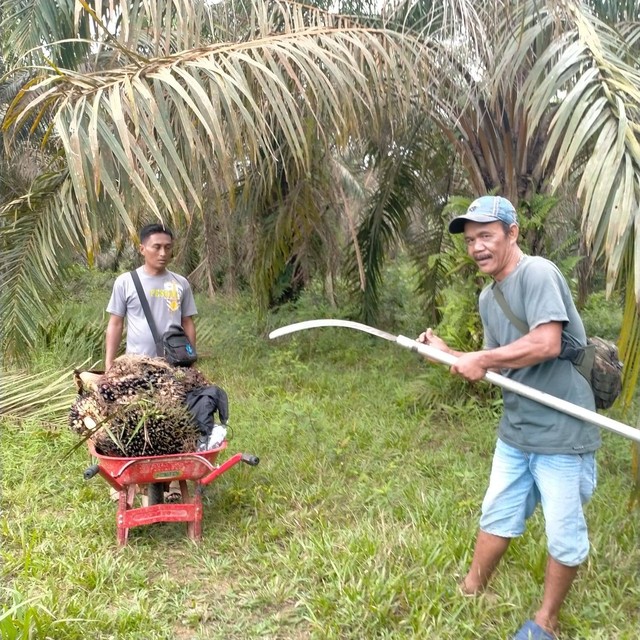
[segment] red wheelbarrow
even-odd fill
[[[227,447],[226,440],[216,449],[191,453],[129,458],[103,456],[96,452],[93,444],[88,441],[89,451],[99,462],[84,471],[84,478],[89,479],[99,473],[119,494],[117,517],[117,541],[120,546],[126,545],[130,528],[160,522],[187,522],[187,535],[194,541],[201,540],[202,498],[203,487],[240,462],[254,466],[259,463],[259,458],[252,455],[237,453],[220,465],[214,465],[219,453]],[[164,483],[179,481],[182,502],[163,504]],[[133,507],[138,485],[148,485],[148,506]],[[192,496],[189,492],[188,480],[194,483]]]

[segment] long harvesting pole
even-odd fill
[[[491,383],[574,417],[583,420],[634,441],[640,443],[640,430],[600,414],[533,388],[493,372],[487,372],[484,379]],[[273,339],[291,333],[306,329],[322,327],[344,327],[359,330],[396,343],[401,346],[417,352],[430,359],[451,366],[457,361],[457,357],[443,352],[433,347],[401,335],[394,335],[366,325],[352,321],[336,319],[318,319],[292,324],[276,329],[269,334],[269,338]]]

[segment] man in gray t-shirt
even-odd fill
[[[169,229],[160,224],[152,224],[144,227],[140,233],[140,251],[145,262],[137,271],[159,334],[160,336],[172,325],[182,326],[191,343],[195,348],[196,340],[196,331],[193,319],[197,311],[192,291],[187,279],[166,269],[172,256],[173,236]],[[121,342],[124,326],[124,319],[127,318],[127,332],[126,353],[157,357],[156,346],[131,275],[129,272],[119,275],[114,284],[112,294],[106,310],[111,314],[106,332],[106,344],[105,367],[107,371],[112,365]]]
[[[525,622],[512,640],[551,640],[556,637],[559,611],[581,564],[587,557],[589,545],[583,506],[593,494],[596,476],[594,452],[601,445],[597,427],[504,389],[504,412],[499,425],[490,481],[483,503],[479,529],[471,566],[460,587],[464,595],[476,595],[484,589],[513,537],[521,535],[537,504],[542,504],[548,553],[543,600],[533,619]],[[585,331],[565,279],[554,264],[542,258],[525,256],[517,244],[519,232],[515,209],[507,199],[494,196],[485,196],[473,201],[465,215],[454,218],[449,225],[450,233],[463,233],[468,253],[481,272],[492,277],[494,282],[482,291],[479,301],[485,343],[483,351],[461,353],[453,350],[429,328],[419,336],[418,340],[458,357],[450,371],[470,381],[479,381],[492,369],[519,382],[591,410],[595,408],[592,388],[571,362],[561,357],[563,331],[578,345],[586,345]],[[523,331],[517,328],[497,301],[501,292],[511,315]]]

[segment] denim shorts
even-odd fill
[[[525,522],[533,513],[537,504],[541,503],[544,516],[549,556],[565,566],[577,566],[586,559],[589,549],[588,533],[582,506],[591,498],[596,485],[596,467],[594,454],[546,454],[526,453],[498,440],[495,450],[489,486],[483,501],[480,529],[490,534],[507,538],[520,536],[525,530]]]

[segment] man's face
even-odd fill
[[[150,235],[140,247],[140,251],[144,259],[144,264],[153,270],[163,271],[170,261],[172,256],[172,252],[173,244],[171,236],[161,232]]]
[[[518,228],[515,224],[511,226],[507,235],[501,222],[483,223],[468,221],[464,227],[464,238],[469,256],[475,261],[480,271],[498,280],[502,279],[510,272],[518,258],[517,244]]]

